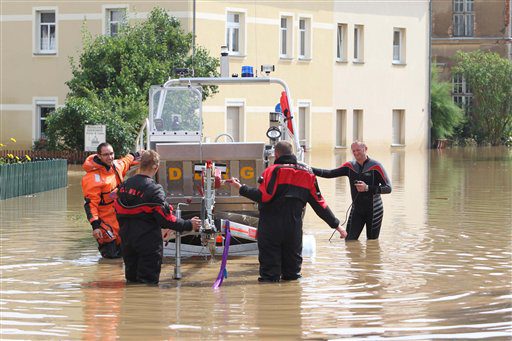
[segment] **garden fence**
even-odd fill
[[[63,159],[56,159],[52,160],[48,160],[8,164],[0,165],[0,200],[25,195],[46,191],[67,186],[67,161]]]

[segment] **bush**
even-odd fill
[[[32,147],[32,150],[37,151],[43,150],[47,150],[49,146],[48,141],[45,137],[42,137],[38,140],[34,141],[34,143]]]
[[[473,103],[470,115],[468,118],[467,135],[475,137],[479,143],[488,142],[494,145],[500,144],[507,140],[512,130],[512,61],[501,57],[497,53],[487,52],[479,50],[467,53],[460,51],[456,53],[456,66],[451,69],[453,73],[463,75],[473,94]]]
[[[455,104],[451,96],[451,84],[446,82],[442,82],[439,80],[437,68],[432,65],[431,82],[431,134],[432,142],[438,139],[448,138],[454,135],[456,129],[463,121],[463,116],[462,109]]]
[[[47,120],[47,133],[50,143],[49,145],[51,149],[66,150],[84,150],[84,133],[85,125],[105,124],[107,139],[112,145],[117,154],[127,154],[133,146],[137,131],[122,115],[115,113],[107,107],[109,105],[100,101],[83,98],[70,98],[67,102],[65,107],[57,109],[54,114],[50,115]]]

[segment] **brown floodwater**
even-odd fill
[[[0,317],[1,339],[73,340],[261,339],[386,339],[400,340],[512,338],[512,149],[490,147],[425,151],[370,151],[370,155],[382,162],[393,182],[393,193],[383,196],[385,211],[380,240],[367,242],[364,231],[359,241],[347,242],[334,238],[330,242],[331,231],[309,208],[305,218],[304,232],[316,238],[316,253],[304,259],[302,279],[296,282],[273,284],[257,284],[258,266],[256,256],[228,260],[228,277],[217,291],[211,288],[219,268],[219,260],[187,259],[183,261],[183,280],[172,280],[173,264],[170,258],[164,263],[159,287],[125,285],[122,261],[101,261],[83,212],[79,170],[70,170],[68,188],[0,201],[1,247],[0,260],[1,280]],[[320,179],[320,187],[335,214],[343,220],[351,202],[346,178]],[[332,168],[351,158],[350,151],[307,153],[307,162],[319,167]]]

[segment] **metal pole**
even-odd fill
[[[176,230],[175,245],[175,260],[174,279],[178,280],[182,278],[181,271],[181,233],[177,231]],[[177,207],[176,211],[176,215],[177,219],[181,219],[181,213],[180,204],[178,204]]]
[[[180,232],[176,232],[175,245],[176,249],[175,260],[174,279],[178,280],[182,278],[181,271],[181,234]]]
[[[192,30],[193,34],[192,47],[192,76],[194,76],[194,64],[195,52],[196,46],[195,48],[196,30],[196,0],[193,0],[193,17]]]

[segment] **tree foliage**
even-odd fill
[[[431,135],[432,141],[450,137],[454,134],[455,128],[461,124],[463,120],[463,114],[462,109],[455,104],[451,96],[451,84],[447,82],[443,82],[439,80],[438,71],[436,67],[432,65],[431,80]]]
[[[212,77],[218,75],[217,68],[220,62],[201,47],[197,47],[195,57],[191,56],[192,35],[183,31],[178,20],[168,15],[163,9],[155,8],[150,14],[147,20],[125,27],[115,36],[99,36],[94,39],[88,31],[83,33],[83,50],[77,61],[71,59],[72,80],[66,82],[70,90],[64,107],[58,110],[47,119],[49,143],[56,148],[71,149],[84,149],[84,124],[107,124],[107,139],[113,146],[118,154],[127,152],[134,144],[137,133],[144,119],[148,114],[148,92],[151,85],[164,83],[169,77],[176,78],[175,68],[193,68],[197,77]],[[203,99],[216,92],[216,87],[204,87]]]
[[[103,101],[93,95],[87,98],[75,97],[68,98],[66,105],[58,110],[48,118],[49,123],[47,127],[47,133],[51,138],[49,139],[50,147],[61,149],[84,150],[84,126],[102,124],[106,125],[106,134],[108,140],[116,151],[123,154],[129,152],[134,143],[138,130],[119,113],[110,110],[108,101]],[[146,108],[140,108],[137,110],[142,110]],[[58,136],[60,139],[53,138]]]
[[[494,145],[502,144],[509,137],[512,132],[512,61],[501,57],[496,53],[477,50],[469,53],[459,51],[456,55],[456,66],[452,68],[452,72],[458,74],[462,74],[470,88],[473,96],[473,104],[468,121],[470,133],[476,138],[478,142],[489,142]]]

